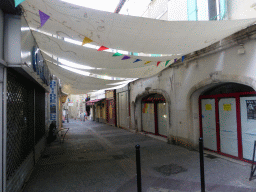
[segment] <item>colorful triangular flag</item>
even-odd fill
[[[109,49],[110,48],[104,47],[106,46],[102,46],[96,51],[101,51]]]
[[[83,39],[82,46],[85,44],[93,42],[90,38],[86,37]]]
[[[50,16],[46,14],[39,10],[39,14],[41,23],[41,28],[43,26],[50,17]]]
[[[158,61],[157,64],[157,66],[162,62],[160,61]]]
[[[132,63],[135,63],[143,60],[140,59],[137,59]]]
[[[152,61],[147,61],[143,64],[147,64],[151,62]]]
[[[15,7],[19,6],[18,5],[24,1],[26,0],[15,0]]]
[[[170,60],[167,60],[165,66],[167,66],[167,64],[168,64]]]
[[[116,56],[122,56],[123,54],[116,52],[117,53],[113,54],[114,58]]]
[[[182,56],[182,62],[184,62],[185,56]]]
[[[123,60],[130,59],[130,57],[125,55],[122,59]]]

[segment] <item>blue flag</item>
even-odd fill
[[[143,61],[140,59],[136,59],[133,63],[140,61]]]

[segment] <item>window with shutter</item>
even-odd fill
[[[217,5],[217,1],[215,0],[209,0],[208,3],[209,20],[217,20],[217,15],[218,17],[217,11],[218,13]]]
[[[225,16],[227,11],[226,0],[208,0],[208,8],[209,16],[209,20],[223,20]]]
[[[197,0],[188,0],[187,3],[187,4],[188,20],[191,21],[196,21],[197,19]]]
[[[226,14],[227,8],[226,4],[226,0],[219,0],[220,10],[220,20],[223,20]]]

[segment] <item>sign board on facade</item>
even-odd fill
[[[69,104],[68,102],[68,106],[73,106],[73,102],[70,102]]]
[[[212,105],[210,104],[205,104],[205,110],[212,110]]]
[[[247,114],[247,119],[254,120],[256,120],[256,100],[246,100]]]
[[[57,111],[56,107],[57,109],[57,84],[56,80],[52,80],[50,83],[50,96],[49,94],[50,102],[50,120],[52,121],[56,121]]]
[[[106,93],[106,97],[107,99],[111,99],[114,98],[114,90],[107,90]]]
[[[226,111],[231,111],[232,107],[231,109],[231,104],[223,104],[223,110]]]
[[[32,66],[34,71],[38,73],[36,74],[40,76],[40,77],[46,85],[49,85],[50,77],[50,73],[48,67],[45,65],[42,54],[41,54],[39,49],[35,46],[34,45],[32,52]]]

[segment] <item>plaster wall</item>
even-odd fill
[[[186,21],[188,20],[187,11],[187,0],[178,0],[180,1],[174,0],[170,0],[168,3],[168,20],[173,21],[182,21],[182,20]]]
[[[231,0],[227,1],[228,17],[229,20],[242,19],[255,18],[256,14],[256,2],[253,0],[248,0],[244,1],[238,0],[234,0],[230,1]]]
[[[32,57],[33,51],[32,53],[33,47],[34,46],[36,46],[36,43],[33,36],[31,31],[24,17],[22,15],[21,20],[21,59],[22,63],[25,63],[32,68]]]
[[[16,15],[13,15],[5,14],[4,19],[4,60],[9,64],[7,65],[12,65],[21,64],[21,17]]]
[[[240,55],[237,53],[239,46],[233,47],[217,53],[203,57],[193,61],[186,63],[175,68],[169,68],[155,76],[145,79],[141,79],[131,83],[131,96],[130,100],[131,104],[131,129],[141,130],[141,98],[150,93],[157,92],[163,94],[168,102],[169,116],[169,123],[168,138],[171,138],[177,141],[178,140],[185,145],[197,146],[199,135],[199,107],[198,99],[200,94],[205,90],[214,85],[226,82],[234,82],[250,86],[255,89],[256,87],[256,40],[252,40],[244,44],[245,54]],[[145,90],[146,88],[150,91]]]
[[[4,14],[0,8],[0,59],[2,60],[4,59],[3,54],[4,56],[3,52],[4,53],[3,41],[4,37],[3,38],[4,34]]]
[[[165,17],[161,18],[161,15],[165,14],[167,12],[168,4],[168,0],[154,0],[156,1],[152,1],[149,6],[148,10],[147,17],[152,18],[156,18],[160,17],[160,19],[165,20],[166,18],[166,20],[169,18]]]

